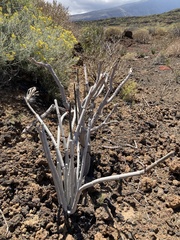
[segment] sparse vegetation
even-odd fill
[[[93,22],[77,22],[78,25],[81,26],[88,24],[95,24],[99,26],[117,26],[115,27],[121,26],[122,28],[126,28],[130,26],[131,26],[132,29],[134,27],[143,28],[148,26],[152,28],[157,26],[158,27],[164,27],[170,26],[174,24],[179,24],[180,13],[180,9],[179,9],[172,11],[162,14],[153,15],[140,17],[133,17],[117,18],[113,18],[100,20]]]
[[[111,72],[101,73],[101,66],[99,66],[99,77],[91,87],[87,79],[86,78],[85,95],[83,99],[80,98],[80,88],[79,83],[74,90],[74,106],[69,102],[65,94],[65,90],[61,82],[54,73],[52,68],[49,64],[33,61],[38,65],[46,68],[51,72],[54,79],[59,88],[62,98],[63,106],[66,110],[64,114],[61,116],[57,100],[55,99],[53,104],[43,115],[44,117],[48,115],[50,109],[54,109],[56,112],[58,122],[57,127],[57,132],[55,136],[48,126],[42,118],[34,109],[31,105],[32,99],[38,95],[35,87],[29,89],[26,95],[25,100],[27,105],[36,118],[37,122],[37,127],[43,147],[44,153],[48,162],[52,175],[57,195],[59,206],[61,206],[66,220],[68,220],[68,216],[73,214],[76,212],[81,193],[85,190],[98,184],[106,182],[117,181],[131,177],[142,175],[155,166],[173,155],[173,151],[153,163],[142,170],[103,177],[98,178],[89,182],[85,181],[91,165],[91,134],[96,132],[100,129],[107,125],[114,124],[110,119],[117,108],[117,104],[115,104],[110,112],[105,116],[104,120],[101,120],[101,115],[106,105],[108,105],[112,102],[122,88],[122,96],[124,100],[132,103],[136,87],[136,83],[134,82],[128,83],[128,85],[124,86],[132,73],[132,69],[130,69],[128,74],[118,85],[113,91],[115,72],[118,66],[118,62],[111,68]],[[65,136],[64,119],[68,114],[69,123],[68,134]],[[56,153],[54,158],[54,151],[49,147],[53,144]],[[101,97],[101,95],[105,89],[105,95]],[[60,143],[63,142],[63,145],[60,149]],[[99,104],[94,107],[95,102]],[[86,69],[85,71],[85,76],[87,76]],[[31,126],[36,124],[34,121]],[[70,226],[68,222],[67,227]]]
[[[122,38],[122,29],[121,31],[120,27],[109,27],[105,29],[105,34],[104,32],[105,37],[105,40],[108,41],[113,42],[117,42],[118,40]]]
[[[137,57],[137,53],[135,52],[128,52],[121,58],[124,60],[135,60]]]
[[[80,41],[82,45],[85,52],[85,54],[92,55],[93,57],[93,55],[97,56],[100,52],[101,54],[102,44],[102,43],[104,39],[104,31],[102,27],[96,26],[86,26],[81,29]]]
[[[169,30],[169,34],[171,38],[176,38],[180,37],[180,24],[178,23],[174,24],[173,23]]]
[[[130,81],[128,82],[122,87],[121,92],[121,98],[125,101],[129,103],[133,103],[135,99],[135,95],[137,91],[137,83],[134,81]]]
[[[116,18],[93,22],[83,22],[73,25],[69,20],[68,11],[55,1],[51,4],[40,0],[6,0],[0,2],[0,85],[5,87],[0,89],[0,124],[1,128],[0,141],[1,154],[0,167],[0,239],[92,239],[96,240],[101,239],[179,239],[179,197],[178,193],[180,168],[179,161],[180,154],[179,149],[179,98],[180,94],[179,49],[179,10],[164,14],[145,17],[134,17]],[[124,30],[132,30],[132,36],[121,37]],[[48,92],[41,94],[42,81]],[[127,74],[131,66],[133,70],[128,82]],[[135,174],[146,174],[140,178],[131,178]],[[162,164],[160,168],[149,170],[158,163]],[[22,100],[28,90],[26,98],[28,109]],[[46,107],[52,103],[55,96],[54,104],[45,112]],[[54,98],[47,102],[51,93]],[[78,46],[83,47],[77,54]],[[29,109],[35,114],[34,120]],[[82,62],[76,64],[79,57]],[[73,48],[75,42],[77,49]],[[41,140],[44,148],[43,153]],[[172,158],[164,161],[168,157]]]
[[[149,42],[151,38],[148,30],[144,29],[139,29],[135,30],[133,34],[133,38],[139,43],[140,43],[144,44],[149,43]]]
[[[69,16],[68,9],[66,9],[61,3],[57,3],[59,2],[53,0],[52,3],[42,0],[38,0],[36,1],[35,2],[35,6],[41,10],[44,15],[51,18],[55,24],[56,24],[66,29],[72,30],[72,28],[73,24],[71,23],[70,22]]]
[[[180,70],[175,70],[175,79],[176,83],[180,84]]]
[[[155,57],[154,62],[154,64],[159,65],[163,65],[168,64],[168,59],[163,52],[161,52]]]
[[[149,30],[149,34],[152,36],[163,36],[167,33],[167,29],[165,27],[161,27],[155,26],[156,27],[151,27],[147,30]]]
[[[180,39],[174,39],[176,40],[172,41],[170,45],[166,48],[165,52],[165,56],[168,57],[180,57]]]

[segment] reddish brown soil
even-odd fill
[[[1,151],[0,164],[0,207],[8,224],[9,230],[7,235],[5,223],[0,213],[0,239],[36,240],[49,239],[68,239],[121,240],[176,240],[180,238],[180,117],[180,82],[176,70],[180,68],[180,60],[172,56],[169,60],[169,66],[155,64],[155,60],[161,48],[161,42],[157,43],[155,55],[151,53],[152,44],[139,45],[133,44],[126,50],[141,52],[140,58],[128,61],[124,64],[123,75],[127,73],[129,66],[133,67],[133,74],[131,78],[138,83],[136,98],[133,104],[124,103],[118,95],[114,101],[119,103],[118,111],[111,117],[119,122],[107,127],[103,130],[98,132],[92,142],[92,154],[95,178],[109,175],[138,170],[151,163],[174,149],[176,154],[147,174],[138,178],[130,178],[120,182],[111,182],[98,185],[88,191],[86,205],[84,199],[79,203],[78,210],[70,219],[70,228],[65,227],[63,216],[60,211],[59,223],[57,220],[58,216],[57,198],[52,179],[46,160],[44,156],[39,138],[35,130],[30,134],[25,135],[21,132],[34,118],[29,111],[23,99],[27,89],[16,89],[9,87],[0,91],[0,147]],[[106,146],[114,146],[113,143],[119,145],[119,149],[110,149]],[[46,108],[38,104],[39,111],[43,112]],[[127,144],[133,145],[137,143],[137,149],[127,146]]]

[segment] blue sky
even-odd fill
[[[71,14],[75,14],[87,12],[97,10],[109,8],[119,6],[119,5],[131,2],[136,2],[141,0],[57,0],[57,2],[61,3],[63,6],[69,9],[69,13]],[[48,2],[52,2],[54,0],[47,0]]]

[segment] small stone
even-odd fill
[[[50,221],[46,226],[46,230],[50,229],[53,225],[52,221],[51,223]]]
[[[40,203],[40,198],[36,197],[35,196],[32,200],[33,203],[37,205]]]
[[[0,175],[5,175],[8,171],[8,167],[6,165],[4,168],[3,166],[0,170]]]
[[[164,190],[165,195],[166,194],[170,191],[166,188]]]
[[[66,240],[74,240],[74,237],[72,235],[68,234],[66,238]]]
[[[121,203],[122,201],[122,197],[117,197],[116,201],[117,199],[117,203]]]
[[[166,198],[166,202],[167,206],[173,209],[176,209],[180,207],[180,196],[176,195],[167,195]]]
[[[127,165],[125,165],[125,167],[124,172],[127,173],[131,171],[131,168]]]
[[[172,181],[173,185],[178,186],[180,185],[180,182],[178,180],[174,180]]]
[[[47,239],[48,233],[45,229],[42,228],[38,231],[37,232],[35,238],[35,239],[39,240],[43,240]]]
[[[23,154],[27,152],[27,150],[25,149],[20,149],[19,152],[21,154]]]
[[[160,67],[159,65],[159,70],[163,71],[167,70],[171,70],[171,68],[170,67],[165,65],[161,65]]]
[[[109,155],[112,156],[116,155],[116,152],[112,150],[109,150]]]
[[[172,236],[175,234],[174,231],[170,230],[168,230],[167,233]]]
[[[37,215],[33,215],[35,216],[31,215],[34,216],[30,218],[24,222],[24,225],[27,227],[33,227],[39,223],[39,216]]]
[[[149,121],[145,123],[151,128],[156,128],[157,124],[155,122]]]
[[[149,232],[149,236],[151,240],[156,240],[157,239],[154,233],[153,232]]]
[[[28,232],[27,231],[27,228],[24,227],[24,224],[22,228],[21,227],[21,232],[24,233]]]
[[[168,165],[169,165],[169,168],[172,173],[175,173],[180,174],[180,161],[179,161],[176,159],[172,160],[174,161],[170,161]]]
[[[22,215],[20,214],[16,214],[18,215],[13,216],[9,222],[9,224],[8,222],[10,232],[13,232],[16,226],[20,223],[22,219]]]
[[[143,177],[141,180],[141,184],[144,189],[145,187],[145,190],[149,190],[156,186],[157,183],[155,179],[154,181],[152,178],[147,177]]]
[[[21,140],[25,140],[26,139],[26,135],[27,134],[23,133],[21,135]]]
[[[133,161],[133,157],[131,156],[127,156],[126,159],[127,162],[132,162]]]
[[[179,119],[180,119],[180,112],[177,112],[176,114],[176,118]]]
[[[164,200],[164,190],[162,188],[158,188],[158,190],[157,195],[160,200]]]
[[[101,233],[99,232],[94,235],[94,240],[105,240],[105,239]]]

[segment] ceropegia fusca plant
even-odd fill
[[[118,106],[115,104],[112,110],[108,115],[104,117],[102,122],[98,121],[103,111],[103,108],[111,102],[119,92],[121,88],[127,81],[132,73],[132,69],[130,69],[126,77],[119,84],[115,91],[113,88],[113,83],[118,63],[114,64],[110,72],[101,73],[101,66],[100,66],[95,83],[90,87],[85,66],[85,96],[81,97],[79,82],[78,80],[74,88],[74,102],[72,103],[68,101],[64,88],[53,69],[51,65],[36,61],[35,58],[31,60],[38,65],[44,67],[50,72],[58,87],[61,95],[63,107],[58,105],[58,102],[55,98],[54,102],[44,114],[40,115],[34,110],[31,104],[31,100],[38,94],[35,87],[29,89],[26,95],[25,100],[29,108],[37,119],[31,124],[36,126],[39,132],[43,147],[52,175],[59,203],[67,215],[71,215],[76,211],[78,202],[82,191],[99,183],[109,181],[118,180],[134,176],[138,176],[143,174],[148,171],[161,162],[173,155],[174,151],[169,153],[160,159],[143,169],[138,171],[98,178],[89,182],[84,181],[89,170],[91,162],[91,134],[106,125],[112,123],[109,119]],[[57,133],[55,137],[43,119],[53,110],[55,110],[57,117]],[[69,132],[68,136],[65,136],[65,132],[64,123],[67,118],[69,119]],[[56,152],[55,161],[49,143],[50,138]],[[101,97],[102,101],[95,101]]]

